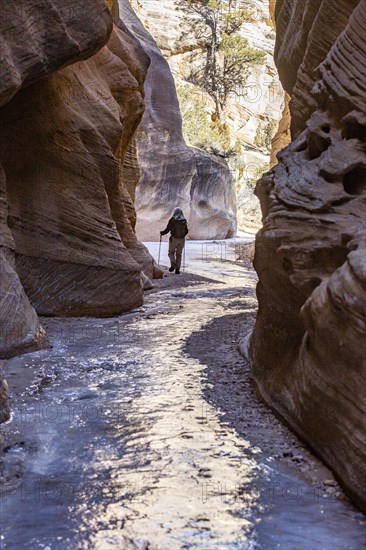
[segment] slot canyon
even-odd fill
[[[0,277],[0,549],[99,550],[258,550],[359,550],[366,547],[366,107],[366,0],[20,0],[14,4],[0,0]],[[189,235],[167,237],[163,231],[177,206],[183,211]],[[175,241],[183,241],[181,264],[170,248]]]

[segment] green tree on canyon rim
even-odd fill
[[[225,122],[225,111],[228,99],[231,94],[243,95],[246,82],[252,67],[256,65],[265,63],[266,53],[250,46],[247,39],[240,36],[240,29],[244,23],[253,20],[253,12],[239,0],[182,0],[179,5],[191,19],[194,15],[193,30],[202,46],[205,52],[205,59],[192,69],[189,79],[192,83],[207,92],[214,101],[217,119],[221,122]]]

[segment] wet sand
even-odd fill
[[[2,427],[1,477],[1,549],[117,549],[174,550],[190,548],[211,549],[359,550],[365,546],[365,517],[349,503],[329,470],[260,402],[250,382],[249,366],[238,352],[238,344],[253,326],[256,310],[255,273],[238,260],[227,244],[195,243],[187,253],[187,270],[180,275],[168,274],[146,296],[145,306],[132,313],[111,319],[44,319],[53,348],[7,361],[5,365],[11,392],[12,420]]]

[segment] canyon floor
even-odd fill
[[[349,503],[328,469],[271,413],[258,397],[250,381],[249,365],[238,352],[238,344],[253,326],[257,307],[255,295],[256,274],[236,256],[240,241],[187,243],[186,268],[180,276],[168,273],[147,296],[143,308],[113,319],[43,319],[53,348],[11,359],[4,365],[10,387],[12,419],[2,427],[0,549],[99,550],[258,549],[311,550],[359,550],[365,547],[365,517]],[[153,255],[158,257],[158,243],[147,243]],[[161,264],[166,264],[166,241],[162,247]]]

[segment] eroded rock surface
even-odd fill
[[[19,2],[13,10],[7,2],[1,2],[0,41],[7,55],[2,59],[0,93],[0,221],[1,227],[0,356],[6,357],[44,345],[47,339],[36,315],[114,315],[142,304],[141,270],[150,278],[153,273],[153,261],[146,249],[136,238],[133,227],[134,209],[123,168],[125,153],[143,113],[143,86],[149,59],[139,44],[118,18],[118,4],[109,2],[110,11],[102,0],[67,2],[62,3],[51,0]]]
[[[8,385],[6,380],[5,380],[3,372],[0,367],[0,423],[1,423],[9,419],[10,415],[10,412],[8,402]],[[1,445],[1,441],[0,439],[0,443]]]
[[[281,77],[287,92],[292,96],[291,107],[293,142],[279,154],[279,164],[258,183],[256,191],[260,199],[265,223],[256,240],[255,266],[259,276],[258,292],[259,311],[250,349],[253,365],[253,376],[264,398],[312,447],[333,469],[352,498],[366,511],[366,442],[365,425],[366,397],[365,382],[366,330],[365,213],[366,183],[366,108],[365,104],[366,74],[366,2],[336,0],[322,3],[310,0],[304,4],[293,0],[277,1],[277,60]]]
[[[237,151],[237,155],[230,158],[229,163],[236,181],[237,195],[237,224],[240,229],[255,231],[261,227],[261,213],[258,199],[253,193],[253,182],[267,169],[270,158],[270,143],[281,115],[283,100],[283,90],[279,80],[273,57],[275,34],[269,10],[273,3],[260,0],[246,0],[242,5],[251,14],[251,18],[241,26],[240,36],[246,39],[250,45],[265,54],[267,61],[250,69],[244,88],[237,94],[233,94],[228,97],[225,121],[231,145]],[[209,117],[216,118],[214,101],[204,88],[192,83],[191,75],[200,67],[207,54],[204,46],[205,40],[203,36],[209,35],[209,31],[205,32],[197,28],[198,19],[194,9],[189,8],[195,4],[184,0],[171,0],[167,2],[156,0],[130,1],[146,27],[155,39],[169,65],[178,88],[183,114],[204,108]],[[281,129],[281,139],[277,141],[278,145],[288,145],[289,140],[282,124]],[[274,154],[273,163],[277,162]],[[160,174],[154,173],[155,179]],[[190,117],[188,125],[192,124]]]
[[[234,235],[236,231],[236,205],[234,181],[230,170],[226,162],[199,149],[189,147],[185,144],[182,133],[182,121],[173,77],[168,64],[156,43],[136,16],[127,0],[119,0],[121,15],[129,28],[138,39],[151,60],[144,87],[146,108],[136,137],[140,176],[136,192],[136,208],[138,215],[136,230],[140,240],[145,241],[159,240],[159,230],[164,229],[176,206],[183,208],[189,227],[189,237],[195,239],[226,238]]]

